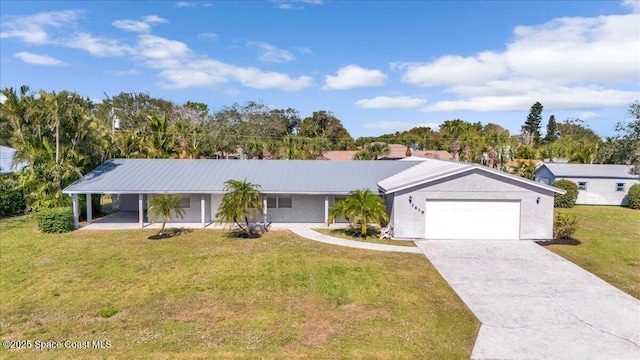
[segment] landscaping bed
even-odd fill
[[[346,239],[355,241],[359,241],[371,243],[401,246],[415,247],[416,245],[411,241],[390,240],[386,239],[380,239],[377,231],[370,231],[368,235],[364,238],[358,234],[359,235],[353,235],[352,229],[344,228],[335,229],[325,228],[317,228],[313,230],[326,235]]]

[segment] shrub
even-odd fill
[[[576,229],[578,224],[578,222],[575,216],[568,214],[559,213],[555,215],[554,222],[554,231],[553,229],[555,239],[565,239],[570,238]]]
[[[557,180],[552,184],[553,186],[567,191],[564,195],[558,194],[554,195],[554,207],[559,208],[572,208],[575,204],[578,194],[578,188],[577,184],[569,180],[561,179],[563,180]]]
[[[0,217],[3,217],[15,215],[23,213],[26,207],[23,193],[17,189],[17,185],[14,177],[10,175],[0,177]]]
[[[634,209],[640,209],[640,184],[634,184],[629,188],[628,195],[628,207]]]
[[[72,231],[74,228],[74,222],[73,213],[70,208],[58,208],[54,209],[42,210],[35,214],[38,226],[43,233],[62,233]]]

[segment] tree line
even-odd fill
[[[505,169],[505,164],[513,158],[528,159],[566,157],[572,162],[593,163],[637,163],[640,152],[640,105],[636,102],[630,106],[631,123],[621,121],[616,128],[618,136],[602,139],[578,119],[569,119],[557,124],[553,115],[549,118],[546,137],[541,135],[542,105],[536,102],[525,122],[521,134],[512,135],[500,125],[472,123],[457,119],[444,121],[439,130],[423,127],[386,135],[353,139],[340,120],[327,110],[319,110],[304,118],[293,108],[275,109],[259,102],[229,105],[213,112],[206,104],[190,101],[178,104],[142,93],[121,93],[97,103],[77,93],[64,90],[59,92],[35,91],[24,85],[21,89],[6,88],[0,91],[6,100],[0,105],[0,143],[17,149],[16,161],[26,163],[27,168],[11,180],[24,195],[28,208],[51,208],[69,205],[70,199],[62,195],[62,189],[110,158],[226,158],[231,156],[258,159],[317,159],[327,150],[359,150],[356,159],[374,159],[387,152],[389,143],[399,143],[411,148],[450,151],[456,159]],[[530,166],[525,163],[521,175],[533,174]]]

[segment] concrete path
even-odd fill
[[[411,253],[423,253],[418,247],[401,246],[391,245],[371,243],[343,239],[325,235],[313,230],[309,227],[304,225],[293,225],[293,224],[287,227],[292,232],[302,237],[312,240],[329,244],[354,248],[381,251]]]
[[[587,271],[534,243],[526,241],[488,241],[426,240],[415,242],[418,246],[476,316],[482,323],[472,354],[473,359],[640,359],[640,301],[610,285]]]

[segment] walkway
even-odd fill
[[[409,253],[423,253],[418,247],[401,246],[371,243],[350,240],[338,238],[322,234],[313,230],[307,225],[290,224],[288,228],[290,231],[302,237],[312,240],[328,244],[368,250]]]
[[[526,241],[486,241],[426,240],[415,242],[426,256],[475,315],[482,323],[472,354],[473,359],[640,359],[640,301],[610,285],[587,271],[534,243]]]

